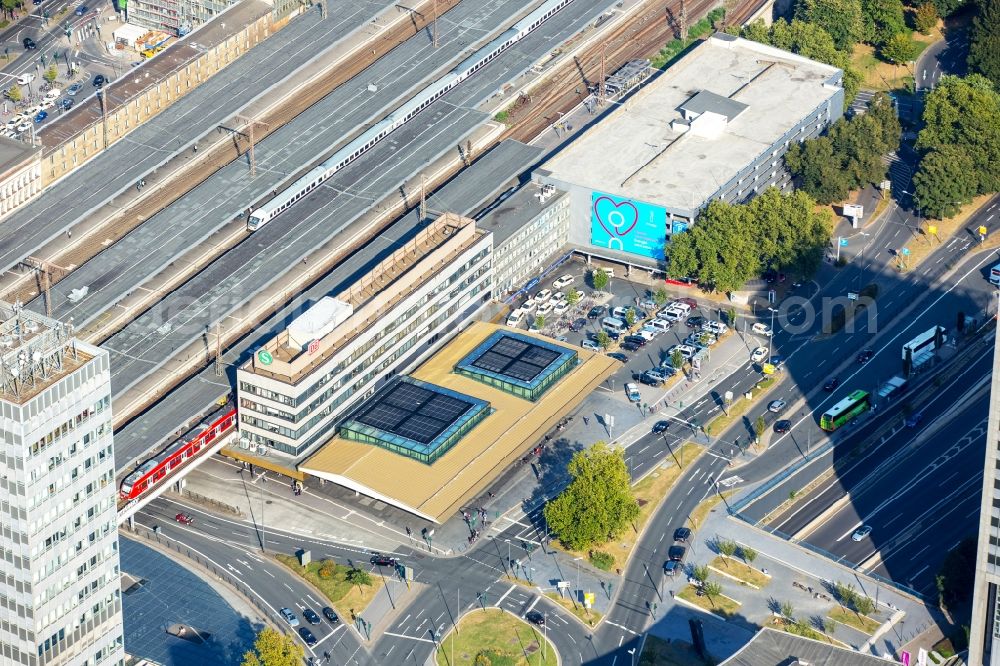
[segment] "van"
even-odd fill
[[[509,315],[506,321],[506,325],[509,327],[518,327],[524,318],[524,313],[521,309],[516,309]]]
[[[649,342],[653,340],[659,332],[654,330],[650,330],[645,327],[636,332],[637,333],[633,337],[637,336],[642,338]]]
[[[602,319],[602,327],[616,333],[620,333],[626,330],[627,328],[626,322],[616,317],[606,317]]]
[[[656,318],[651,320],[645,324],[644,328],[650,328],[655,329],[661,332],[665,332],[671,330],[672,326],[671,322],[663,319]]]

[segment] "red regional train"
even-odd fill
[[[120,500],[127,501],[136,499],[169,475],[170,472],[198,453],[206,445],[211,443],[219,436],[231,429],[236,424],[236,408],[228,411],[192,438],[183,437],[172,443],[156,455],[146,461],[125,477],[120,487]]]

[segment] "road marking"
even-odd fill
[[[627,627],[610,621],[611,620],[605,620],[606,624],[614,626],[627,632],[635,636],[639,635],[638,633]],[[622,641],[624,637],[623,635]]]
[[[509,595],[516,589],[516,585],[511,585],[509,589],[499,598],[496,604],[498,607],[502,603],[505,598]]]
[[[432,639],[423,638],[390,632],[387,631],[382,633],[384,635],[408,639],[422,642],[431,643],[436,643]]]
[[[910,580],[916,579],[918,575],[924,571],[929,568],[929,565],[925,565],[915,573],[911,576]]]
[[[917,552],[912,554],[910,558],[911,560],[915,560],[921,553],[930,548],[930,544],[927,544]]]
[[[525,615],[533,610],[536,605],[541,598],[541,597],[542,596],[539,595],[535,596],[531,603],[525,611]]]

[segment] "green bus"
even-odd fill
[[[869,393],[861,390],[855,390],[833,406],[820,417],[820,428],[832,432],[859,415],[872,409]]]

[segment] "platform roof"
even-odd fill
[[[415,371],[411,377],[489,402],[494,411],[471,430],[445,454],[432,464],[428,465],[378,447],[336,437],[299,467],[302,471],[334,482],[437,522],[445,521],[466,500],[478,493],[526,450],[534,445],[567,413],[573,409],[618,366],[616,360],[584,350],[574,350],[582,361],[535,403],[454,372],[455,366],[498,330],[513,330],[477,321]],[[527,335],[548,342],[543,337]]]
[[[635,94],[542,166],[556,180],[653,204],[694,210],[702,206],[712,195],[805,118],[839,91],[840,69],[765,45],[727,35],[716,35],[703,42],[661,75],[652,79]],[[681,111],[688,104],[690,113],[711,111],[730,119],[718,136],[703,136],[695,131],[682,132],[681,124],[688,123]]]

